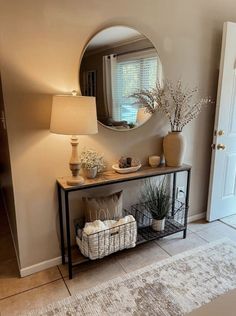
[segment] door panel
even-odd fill
[[[222,198],[230,198],[234,196],[235,194],[235,189],[236,171],[236,154],[227,154],[226,152],[226,160],[224,176],[223,187],[223,193]]]
[[[210,221],[222,218],[236,213],[236,23],[226,22],[224,25],[222,45],[220,68],[218,90],[216,110],[215,127],[213,142],[214,145],[212,155],[211,175],[210,182],[208,205],[207,218]]]
[[[228,135],[234,137],[236,133],[236,107],[235,109],[236,103],[236,70],[234,67],[233,74],[233,82],[232,95],[229,112],[229,128]]]

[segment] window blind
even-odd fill
[[[134,99],[129,96],[141,89],[149,89],[154,87],[157,81],[160,77],[161,69],[161,65],[158,57],[155,51],[146,51],[137,53],[118,56],[117,61],[115,79],[115,92],[113,96],[116,107],[113,116],[115,120],[124,120],[130,123],[135,123],[138,109],[134,104]]]

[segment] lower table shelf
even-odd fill
[[[162,231],[158,232],[153,230],[150,226],[138,229],[138,239],[137,244],[142,242],[140,241],[143,240],[143,242],[148,241],[149,241],[161,238],[180,232],[185,230],[186,228],[185,226],[180,224],[174,220],[170,219],[167,219],[165,225],[165,229]]]
[[[186,231],[186,227],[173,220],[168,219],[166,222],[165,226],[165,230],[158,232],[154,231],[151,227],[147,227],[141,228],[138,229],[137,240],[136,246],[148,242],[152,240],[160,239],[167,236],[176,234],[177,233],[182,231],[184,234]],[[91,260],[88,258],[82,255],[77,245],[72,247],[72,266],[74,267],[86,262],[91,261],[98,261],[102,259]],[[121,251],[126,251],[129,249],[125,249]],[[66,254],[66,258],[67,260],[67,256]]]

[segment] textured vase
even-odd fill
[[[85,168],[84,170],[86,177],[90,179],[94,179],[97,175],[98,169],[97,167],[92,167],[94,168]]]
[[[152,219],[152,229],[156,231],[163,231],[165,228],[165,218],[161,220]]]
[[[166,165],[172,167],[178,167],[182,166],[184,156],[185,148],[185,141],[183,136],[181,132],[169,132],[167,136],[164,137],[163,146],[164,153]]]

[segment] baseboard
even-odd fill
[[[44,261],[28,267],[20,269],[20,273],[21,277],[24,277],[37,272],[44,270],[57,265],[61,264],[62,260],[61,256],[48,260]]]
[[[188,223],[196,221],[201,219],[205,219],[206,217],[206,212],[201,212],[203,213],[199,213],[195,215],[188,216]]]

